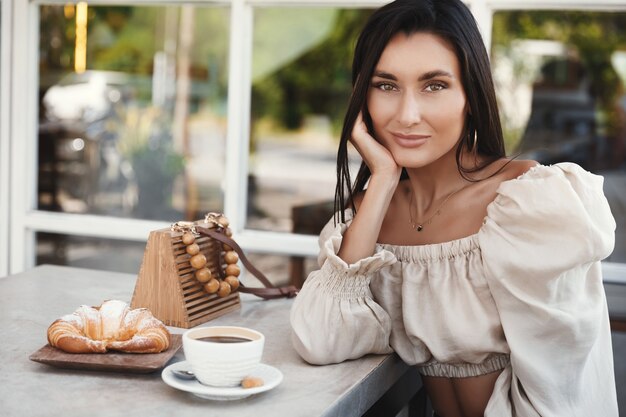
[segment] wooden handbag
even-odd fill
[[[257,269],[252,265],[236,242],[229,235],[228,222],[224,216],[218,213],[209,213],[203,221],[174,223],[170,228],[157,230],[150,233],[131,302],[131,308],[144,307],[150,309],[154,316],[168,325],[177,327],[190,328],[240,308],[240,292],[250,293],[266,299],[296,296],[298,289],[294,286],[276,287]],[[246,287],[238,281],[239,269],[236,263],[240,260],[249,272],[261,281],[264,287]]]

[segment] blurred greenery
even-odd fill
[[[324,114],[329,116],[336,131],[340,129],[344,111],[351,89],[351,69],[352,53],[357,35],[372,10],[321,8],[258,8],[255,14],[255,24],[252,102],[252,122],[262,119],[273,120],[272,125],[279,129],[298,129],[307,114]],[[118,6],[90,6],[88,29],[88,69],[118,71],[132,74],[151,76],[154,53],[164,48],[163,36],[168,13],[180,13],[180,7]],[[227,62],[229,18],[227,8],[195,8],[194,43],[192,50],[192,76],[199,81],[210,79],[214,80],[208,92],[214,98],[226,96],[228,69],[216,67],[215,62]],[[51,75],[49,86],[62,77],[53,75],[57,72],[64,74],[72,71],[75,33],[74,16],[65,6],[41,6],[41,40],[40,51],[41,73]],[[52,36],[58,41],[49,42]]]
[[[87,71],[106,71],[108,86],[102,93],[108,93],[110,111],[84,128],[98,136],[103,145],[113,140],[115,148],[131,168],[125,168],[124,175],[134,178],[138,186],[138,201],[135,215],[144,218],[162,218],[172,211],[172,189],[180,174],[184,172],[187,160],[173,142],[176,115],[174,106],[176,82],[181,79],[180,64],[185,53],[190,84],[185,123],[194,112],[206,111],[202,107],[209,107],[213,116],[224,116],[228,78],[228,58],[230,11],[228,7],[216,6],[206,7],[195,5],[169,6],[89,6],[88,7],[87,40]],[[74,72],[76,22],[75,5],[69,4],[64,6],[43,4],[40,8],[40,98],[44,95],[47,89]],[[153,81],[155,56],[157,52],[166,64],[162,70],[170,76],[161,88],[165,93],[165,103],[153,103]],[[189,35],[191,46],[183,53],[181,38]],[[190,21],[184,19],[184,8],[191,8]],[[68,85],[87,78],[70,76]],[[122,86],[114,84],[119,79],[125,80]],[[193,25],[193,34],[186,30]]]
[[[354,47],[358,34],[372,10],[352,9],[334,10],[332,23],[326,36],[317,44],[306,50],[302,50],[300,55],[271,73],[254,81],[252,89],[252,115],[253,121],[270,118],[285,129],[295,129],[300,128],[306,114],[323,114],[330,117],[335,133],[340,129],[351,90],[351,67]],[[275,14],[267,16],[259,16],[270,21],[264,26],[283,29],[280,24],[283,10],[277,10]],[[296,36],[298,32],[297,27],[302,27],[305,23],[298,19],[298,24],[292,32],[282,32],[284,37]],[[310,11],[299,10],[299,15],[306,16]],[[268,34],[256,32],[256,36],[262,38]]]
[[[550,40],[560,42],[566,46],[571,57],[580,61],[589,77],[591,84],[591,94],[597,101],[601,118],[604,122],[607,135],[615,135],[624,128],[624,121],[618,110],[617,101],[624,92],[624,86],[612,64],[611,59],[614,52],[620,50],[626,50],[626,13],[581,11],[504,11],[495,13],[493,18],[492,49],[509,48],[517,40]],[[525,77],[520,71],[515,76]],[[518,132],[504,132],[514,135]]]
[[[152,76],[155,52],[167,49],[176,54],[182,6],[98,6],[89,6],[88,18],[87,69],[124,72],[128,74]],[[228,68],[220,64],[228,62],[229,9],[225,7],[211,7],[185,6],[193,8],[194,27],[193,42],[189,58],[191,62],[189,74],[197,83],[207,83],[208,100],[226,96],[228,80]],[[40,72],[43,82],[41,87],[46,88],[55,83],[64,75],[73,71],[75,42],[75,6],[40,5]]]

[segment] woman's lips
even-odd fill
[[[396,132],[393,132],[392,135],[394,139],[400,146],[410,148],[418,147],[422,145],[427,142],[431,135],[409,134],[404,134]]]

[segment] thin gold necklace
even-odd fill
[[[409,216],[410,220],[409,222],[415,231],[420,232],[423,230],[425,225],[430,225],[435,217],[439,215],[443,207],[451,197],[466,187],[466,184],[460,188],[450,193],[438,207],[434,213],[434,214],[422,222],[413,220],[412,210],[413,202],[413,189],[411,188],[410,200],[409,207]]]

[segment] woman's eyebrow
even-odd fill
[[[444,70],[434,70],[425,73],[421,75],[418,79],[418,81],[423,81],[438,77],[446,77],[454,79],[456,77],[449,72]],[[397,81],[397,77],[390,73],[383,71],[375,71],[373,75],[375,77]]]
[[[455,77],[454,75],[447,71],[441,70],[435,70],[424,73],[418,79],[419,81],[423,81],[438,77],[446,77],[454,79]]]
[[[382,71],[375,71],[373,75],[375,77],[397,81],[397,77],[390,73],[389,73]]]

